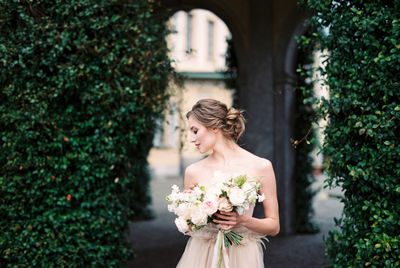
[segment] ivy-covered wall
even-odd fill
[[[132,251],[123,239],[129,220],[149,216],[148,206],[149,201],[147,164],[146,158],[152,143],[154,121],[162,112],[167,95],[165,90],[171,70],[165,40],[164,14],[156,11],[157,6],[154,1],[94,0],[60,1],[10,1],[0,4],[1,21],[0,26],[0,197],[0,263],[5,266],[76,267],[112,267],[121,265],[132,256]]]
[[[326,76],[325,82],[329,87],[330,100],[315,100],[321,105],[318,110],[319,116],[328,119],[328,125],[325,130],[326,137],[321,151],[328,159],[328,185],[340,185],[344,192],[344,208],[342,218],[336,221],[337,229],[330,232],[326,241],[327,251],[330,258],[329,265],[333,267],[400,267],[400,261],[400,175],[400,55],[400,2],[379,0],[331,1],[309,0],[302,3],[311,11],[310,25],[315,30],[311,38],[304,38],[304,44],[317,45],[322,50],[327,49],[329,54],[326,60],[326,67],[322,71]]]

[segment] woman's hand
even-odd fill
[[[218,224],[219,224],[219,228],[223,230],[228,231],[232,229],[233,228],[241,226],[242,223],[245,219],[246,215],[239,215],[236,211],[228,212],[219,211],[219,212],[215,214],[218,218],[219,219],[215,219],[212,221]]]

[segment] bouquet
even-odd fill
[[[178,186],[172,185],[172,193],[165,198],[169,202],[168,211],[175,213],[178,217],[174,220],[179,231],[185,234],[198,230],[204,227],[209,223],[213,223],[217,211],[222,211],[227,212],[236,211],[239,215],[243,214],[245,210],[249,209],[250,205],[264,200],[264,195],[259,195],[260,183],[258,180],[248,178],[247,175],[227,175],[217,171],[212,179],[214,186],[207,188],[201,185],[193,186],[189,189],[181,192]],[[218,237],[222,237],[225,248],[233,244],[239,245],[243,237],[232,231],[219,231]]]

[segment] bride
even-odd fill
[[[213,266],[214,250],[218,229],[227,231],[232,230],[244,237],[240,245],[233,245],[227,248],[223,262],[223,268],[240,268],[244,267],[257,268],[264,267],[262,245],[261,239],[266,235],[276,236],[279,232],[279,217],[275,177],[272,165],[269,160],[259,157],[243,149],[236,143],[245,129],[244,118],[241,111],[233,108],[228,109],[226,105],[219,101],[212,99],[202,99],[195,104],[187,114],[190,132],[190,140],[202,154],[213,151],[208,157],[187,167],[185,173],[184,186],[186,190],[198,184],[212,188],[214,173],[239,174],[260,178],[261,186],[260,193],[266,195],[263,204],[265,218],[259,219],[252,216],[254,207],[250,207],[243,215],[239,215],[235,212],[218,212],[214,224],[210,224],[205,228],[192,233],[177,267],[182,268],[205,268]]]

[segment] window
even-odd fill
[[[168,123],[169,128],[168,131],[168,146],[172,148],[176,148],[179,144],[179,117],[178,112],[177,105],[175,102],[171,102],[170,105],[170,111]]]
[[[213,47],[214,41],[214,22],[212,21],[208,21],[208,60],[213,60],[214,56],[214,45]]]
[[[153,146],[157,148],[176,148],[179,144],[179,120],[178,107],[175,102],[171,102],[170,107],[166,113],[164,118],[156,120],[156,125],[155,132],[153,140]]]
[[[186,53],[189,54],[192,52],[192,21],[193,17],[189,12],[187,15],[187,25],[186,48]]]
[[[161,148],[165,147],[164,141],[164,137],[163,120],[161,119],[157,119],[156,122],[155,133],[153,139],[153,146],[157,148]]]

